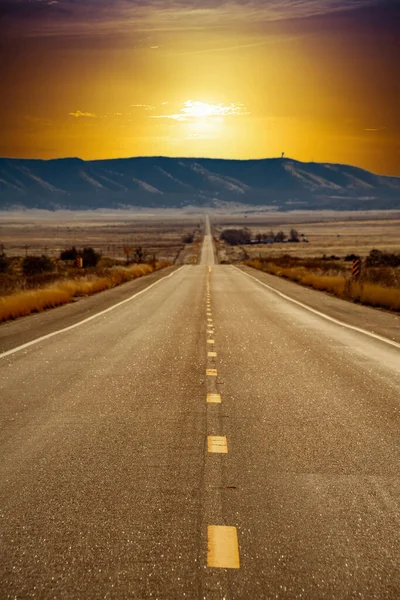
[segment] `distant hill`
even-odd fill
[[[89,161],[73,158],[42,160],[0,158],[0,208],[80,209],[145,207],[176,208],[187,206],[225,206],[231,203],[253,206],[272,206],[278,210],[311,209],[355,210],[356,209],[400,209],[400,178],[382,176],[348,165],[320,163],[304,163],[288,159],[235,160],[151,157]]]

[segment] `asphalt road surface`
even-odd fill
[[[398,316],[349,304],[248,269],[214,264],[213,242],[208,228],[200,266],[188,266],[123,286],[116,296],[103,296],[0,327],[0,599],[273,599],[349,599],[357,598],[396,599],[400,597],[400,334]]]

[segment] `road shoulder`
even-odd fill
[[[351,326],[360,328],[393,341],[400,343],[400,315],[377,309],[352,303],[323,292],[317,291],[269,274],[257,270],[247,266],[239,266],[238,269],[267,285],[297,301],[325,314],[330,317]]]
[[[0,353],[5,352],[13,348],[27,343],[35,339],[49,334],[60,329],[66,328],[109,308],[114,305],[138,293],[175,272],[180,267],[172,266],[153,273],[91,296],[80,298],[73,302],[41,313],[19,318],[18,320],[0,325]]]

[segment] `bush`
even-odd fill
[[[53,264],[51,259],[43,255],[39,257],[37,256],[27,256],[23,259],[22,264],[22,270],[25,276],[29,276],[36,275],[41,273],[48,272],[53,270]]]
[[[70,260],[74,260],[78,257],[78,252],[77,250],[74,246],[71,248],[63,250],[60,254],[60,259],[66,261]]]
[[[400,266],[400,254],[397,254],[385,252],[376,249],[370,250],[370,252],[365,262],[366,267],[383,266],[397,267]]]
[[[354,261],[356,259],[361,258],[357,255],[353,254],[348,254],[350,255],[346,255],[344,259],[345,261],[350,262]]]
[[[83,262],[83,266],[84,268],[91,267],[96,267],[96,266],[99,261],[101,257],[101,255],[95,251],[92,247],[85,247],[83,250],[82,254]]]
[[[194,239],[194,233],[190,233],[185,234],[182,239],[183,243],[188,244],[189,244],[193,243]]]
[[[4,254],[6,253],[2,253],[1,255],[0,253],[0,273],[6,273],[8,270],[10,266],[10,261],[6,255]]]

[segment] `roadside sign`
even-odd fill
[[[357,258],[353,260],[352,271],[352,275],[354,279],[356,279],[360,276],[361,270],[362,262],[360,258]]]

